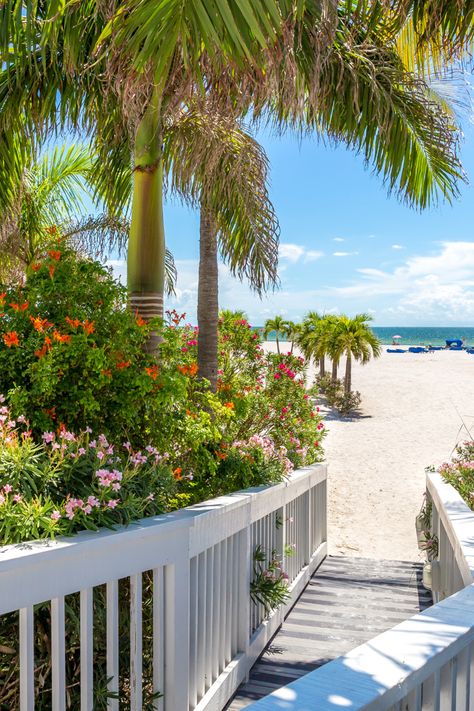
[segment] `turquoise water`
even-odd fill
[[[371,327],[376,335],[383,344],[392,344],[392,335],[399,335],[403,337],[398,341],[401,345],[410,345],[427,344],[444,346],[447,339],[464,339],[466,345],[474,346],[474,327],[459,326],[447,327],[411,327],[393,326],[391,327]],[[275,334],[271,333],[267,339],[271,341],[275,341]],[[259,327],[255,329],[262,334],[263,328]]]

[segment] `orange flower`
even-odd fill
[[[3,337],[4,342],[8,348],[9,347],[15,346],[15,347],[19,346],[19,342],[18,335],[16,331],[12,331],[4,334]]]
[[[57,250],[51,250],[47,252],[51,258],[56,261],[59,261],[61,257],[61,252]]]
[[[72,328],[77,329],[81,323],[78,318],[72,319],[70,317],[66,316],[66,321]]]
[[[62,334],[56,330],[53,333],[53,337],[57,342],[62,343],[69,343],[71,340],[71,335]]]
[[[7,293],[8,292],[3,292],[1,293],[0,294],[0,305],[2,305],[4,304]]]
[[[32,266],[31,267],[32,271],[37,272],[39,271],[42,265],[39,263],[34,263],[30,265]]]
[[[42,319],[39,317],[34,317],[30,315],[30,320],[32,323],[35,330],[41,333],[51,326],[53,325],[46,320],[48,319]]]
[[[182,373],[183,375],[187,375],[188,371],[188,366],[184,365],[178,365],[177,367],[178,371]]]
[[[49,275],[52,280],[55,272],[55,267],[54,265],[50,265],[49,268]]]
[[[191,377],[193,377],[197,374],[198,370],[198,366],[197,363],[193,362],[190,366],[189,369],[189,373]]]
[[[141,317],[138,313],[138,311],[136,311],[135,314],[135,318],[136,322],[139,327],[143,327],[147,325],[147,321]]]
[[[130,365],[130,361],[121,360],[116,363],[116,365],[117,369],[121,370],[129,367]]]
[[[38,349],[34,351],[35,355],[40,359],[45,356],[48,350],[48,349],[45,343],[41,349]]]
[[[51,227],[46,228],[46,231],[50,234],[52,235],[57,233],[58,231],[58,229],[56,225],[52,225]]]
[[[44,411],[47,415],[53,419],[56,419],[56,415],[55,406],[53,406],[53,407],[49,409],[45,409]]]
[[[182,471],[183,471],[181,467],[177,467],[173,472],[173,476],[176,480],[180,480],[182,479],[181,475]]]
[[[230,409],[234,409],[234,407],[235,407],[233,402],[227,402],[223,405],[227,408]]]
[[[94,322],[89,322],[87,319],[82,322],[82,326],[84,331],[87,335],[91,334],[95,331]]]
[[[27,301],[21,304],[17,303],[10,303],[11,308],[15,311],[18,312],[24,312],[28,308],[29,304]]]
[[[112,374],[111,369],[103,369],[102,371],[101,369],[101,374],[110,378],[112,377]]]
[[[217,458],[223,460],[224,460],[228,457],[227,456],[225,453],[218,451],[216,453]]]
[[[159,370],[157,365],[153,365],[153,366],[145,368],[146,373],[154,380],[156,380],[158,375]]]

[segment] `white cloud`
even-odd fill
[[[280,259],[286,260],[291,263],[295,263],[303,259],[305,262],[312,261],[319,259],[324,256],[324,252],[316,250],[308,250],[304,246],[291,243],[281,243],[279,246],[279,255]]]
[[[305,252],[305,248],[302,246],[290,243],[280,243],[279,248],[279,257],[282,259],[286,259],[292,262],[297,262],[303,256]]]
[[[333,256],[338,257],[344,257],[358,255],[358,253],[357,251],[351,252],[335,251],[337,252],[333,252]]]
[[[383,296],[390,297],[395,303],[390,306],[390,312],[412,320],[441,323],[452,322],[465,323],[474,319],[474,242],[443,242],[440,250],[437,254],[411,257],[402,265],[390,272],[372,268],[359,269],[362,279],[351,286],[331,289],[332,293],[344,298],[378,299]]]
[[[393,250],[401,250],[405,249],[405,247],[401,245],[397,244],[393,244],[392,247]]]
[[[324,252],[315,250],[310,250],[306,252],[305,257],[305,261],[313,261],[321,258],[324,256]]]
[[[345,240],[345,239],[340,237],[337,237],[333,238],[333,241],[338,242],[344,242]]]

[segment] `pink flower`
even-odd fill
[[[115,491],[119,491],[121,488],[121,484],[117,482],[114,482],[112,485],[112,490]]]
[[[42,436],[43,441],[47,444],[53,442],[55,438],[55,434],[52,432],[44,432]]]
[[[0,494],[0,505],[4,504],[5,500],[5,496],[2,494]]]
[[[80,456],[85,455],[86,451],[84,447],[80,447],[78,450],[78,453]]]
[[[150,493],[146,498],[145,500],[150,501],[154,501],[154,494],[152,493]]]
[[[278,373],[275,373],[274,375],[274,379],[280,379],[281,377],[282,376]]]
[[[97,454],[97,458],[101,461],[104,457],[105,456],[103,452],[102,451],[98,451]]]
[[[13,497],[13,501],[16,503],[20,502],[22,500],[22,496],[19,494],[15,494]]]
[[[6,484],[3,488],[4,493],[6,494],[10,493],[13,489],[12,485]]]
[[[54,510],[52,513],[50,518],[54,521],[56,521],[60,519],[61,517],[61,515],[59,511],[58,510]]]
[[[280,363],[278,366],[278,369],[281,370],[285,370],[286,368],[285,364],[284,363]]]
[[[91,495],[90,495],[87,500],[88,505],[92,507],[96,507],[100,504],[99,500],[95,497]]]
[[[107,506],[108,508],[112,509],[116,508],[118,501],[114,499],[112,499],[108,501]]]

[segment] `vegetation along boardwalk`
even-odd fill
[[[227,711],[237,711],[278,688],[317,668],[408,618],[432,604],[431,594],[421,586],[422,564],[409,562],[329,556],[313,576],[278,632],[252,670],[248,681],[239,688]]]

